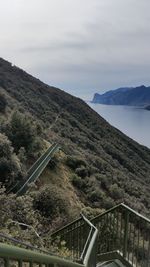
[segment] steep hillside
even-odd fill
[[[109,91],[101,95],[101,94],[96,93],[93,98],[92,102],[94,103],[98,103],[112,105],[125,105],[142,106],[150,104],[150,87],[140,86],[139,87],[131,88],[121,88],[114,90]]]
[[[150,190],[149,186],[150,178],[150,150],[140,145],[129,138],[116,129],[111,126],[82,100],[72,96],[59,89],[47,85],[4,60],[0,58],[0,87],[7,102],[6,111],[7,114],[14,109],[18,110],[22,113],[31,114],[35,121],[43,127],[43,137],[51,142],[56,141],[60,143],[67,156],[63,163],[69,169],[68,178],[73,187],[78,199],[86,206],[94,208],[108,208],[119,202],[124,202],[139,211],[147,215],[149,214],[150,206]]]

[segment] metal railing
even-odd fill
[[[8,189],[7,192],[8,193],[12,192],[18,194],[16,195],[21,195],[25,193],[28,189],[28,185],[33,182],[37,182],[36,181],[47,165],[51,159],[52,155],[59,149],[59,145],[55,143],[47,149],[45,153],[40,156],[39,158],[32,166],[29,170],[26,177],[25,182],[24,180],[22,181],[17,182],[14,186]]]
[[[111,255],[112,252],[116,252],[120,254],[122,258],[128,262],[130,266],[143,267],[150,267],[150,220],[141,215],[133,210],[127,206],[123,204],[119,204],[113,208],[103,213],[91,220],[98,230],[98,242],[97,253],[99,260],[107,259],[107,254]],[[76,249],[80,253],[83,248],[82,241],[84,237],[86,231],[85,224],[81,218],[64,227],[52,235],[52,238],[56,238],[56,236],[59,236],[66,241],[68,248]],[[74,236],[76,236],[76,242],[74,246],[74,243]]]
[[[0,243],[0,266],[3,267],[28,267],[26,266],[33,267],[60,267],[60,266],[67,267],[82,267],[85,265],[68,260],[59,257],[55,255],[46,254],[25,249],[14,246],[6,245],[7,244]]]
[[[80,257],[80,261],[86,266],[91,267],[95,267],[97,262],[97,245],[98,229],[83,215],[81,215],[85,223],[90,227],[90,231],[89,232],[88,237],[85,244],[82,252]],[[82,236],[79,238],[82,239]]]
[[[91,267],[95,267],[97,261],[112,260],[114,256],[120,258],[121,257],[128,264],[125,266],[146,267],[150,267],[150,220],[136,212],[124,204],[120,204],[98,216],[91,220],[91,222],[83,216],[77,220],[59,230],[52,235],[52,241],[55,243],[59,236],[59,243],[65,240],[65,246],[69,252],[69,259],[57,256],[46,251],[39,250],[38,251],[32,251],[33,249],[37,250],[38,249],[27,245],[28,249],[24,249],[0,243],[0,256],[3,260],[3,265],[0,260],[0,265],[7,267],[11,265],[11,260],[16,261],[18,265],[15,262],[15,267],[24,267],[23,262],[28,262],[31,267],[35,264],[47,266],[47,264],[53,266],[59,266],[84,267],[82,266]],[[18,240],[12,240],[16,242]],[[19,241],[18,245],[20,245]]]
[[[92,267],[96,266],[97,243],[98,230],[97,229],[85,216],[81,214],[81,218],[73,222],[60,230],[59,232],[55,232],[52,236],[52,241],[55,242],[58,237],[60,241],[65,241],[65,245],[68,249],[70,252],[70,258],[78,262],[82,262],[85,266],[89,266]]]
[[[39,165],[51,151],[55,145],[55,143],[53,144],[42,154],[30,168],[27,173],[26,179],[24,180],[28,180],[29,178]],[[7,188],[7,192],[8,194],[12,192],[14,193],[18,193],[17,192],[22,185],[23,187],[24,181],[17,181],[14,185]]]
[[[123,204],[121,204],[109,210],[101,215],[96,217],[92,221],[99,231],[98,246],[98,255],[99,254],[115,251],[119,251],[123,258],[129,262],[131,266],[135,266],[150,267],[150,220],[136,212],[134,210]]]
[[[62,266],[67,267],[96,267],[97,238],[98,232],[95,226],[82,215],[82,219],[85,223],[84,226],[88,227],[89,231],[86,234],[86,238],[82,239],[82,235],[73,241],[82,240],[83,243],[83,249],[79,258],[77,258],[77,248],[75,244],[71,249],[70,254],[72,255],[70,258],[60,257],[57,255],[51,253],[42,249],[39,249],[33,246],[17,240],[13,238],[8,237],[3,234],[0,234],[0,238],[6,241],[15,243],[18,246],[14,246],[6,244],[0,243],[0,266],[7,267],[13,266],[18,267],[24,267],[28,266],[31,267],[35,265],[40,267],[44,265],[44,267],[58,267]],[[19,246],[23,246],[28,249],[17,247]]]

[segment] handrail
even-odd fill
[[[13,260],[18,262],[19,263],[19,267],[23,267],[24,266],[23,263],[26,262],[30,264],[30,266],[33,266],[34,263],[39,264],[44,264],[46,267],[48,263],[49,264],[54,267],[55,266],[74,267],[83,267],[83,264],[82,264],[65,259],[61,257],[50,255],[49,255],[42,253],[36,252],[29,250],[21,248],[14,246],[7,245],[2,243],[0,243],[0,258],[4,259],[4,266],[7,267],[9,266],[9,261]]]
[[[33,181],[35,182],[43,170],[43,169],[48,163],[51,158],[50,157],[54,151],[56,151],[59,147],[59,145],[57,144],[55,144],[51,146],[51,149],[47,155],[47,151],[46,150],[46,155],[43,159],[39,164],[36,169],[34,169],[33,173],[32,173],[21,187],[17,192],[17,195],[21,195],[25,191],[26,192],[27,185],[31,183],[32,182],[34,182],[31,180],[35,180]]]
[[[90,221],[94,221],[107,214],[115,210],[117,209],[115,208],[122,207],[126,209],[135,215],[136,215],[147,222],[150,223],[150,219],[147,218],[131,208],[123,203],[121,203],[111,208],[95,217]]]
[[[78,262],[82,262],[85,266],[88,266],[90,260],[90,266],[96,266],[96,252],[98,232],[97,228],[82,214],[81,213],[81,217],[65,227],[63,227],[60,231],[53,233],[52,238],[53,241],[57,240],[57,237],[61,238],[59,239],[66,242],[66,246],[72,253],[72,259],[76,259]]]
[[[82,216],[80,216],[80,217],[74,220],[70,223],[67,224],[53,232],[51,236],[53,240],[53,236],[54,238],[56,234],[58,237],[58,233],[59,233],[64,230],[73,225],[83,220]]]
[[[122,203],[95,217],[90,222],[82,213],[80,219],[76,220],[59,231],[54,233],[53,238],[56,239],[56,235],[60,237],[60,241],[66,241],[65,245],[68,250],[70,255],[69,259],[61,257],[51,253],[24,243],[13,238],[7,237],[3,234],[0,234],[1,238],[6,238],[14,242],[25,246],[29,248],[28,250],[15,246],[5,245],[0,242],[0,258],[5,259],[4,267],[8,267],[9,263],[9,260],[15,260],[19,262],[19,267],[23,267],[22,262],[25,261],[30,263],[31,267],[33,263],[43,264],[45,265],[50,264],[57,267],[61,266],[68,267],[96,267],[96,258],[98,254],[99,260],[106,260],[106,256],[118,251],[123,260],[128,262],[130,266],[141,267],[150,267],[150,220],[146,218],[124,204]],[[32,251],[30,250],[39,250],[37,251]]]
[[[120,204],[120,205],[125,208],[129,211],[135,215],[136,215],[145,221],[149,223],[150,223],[150,219],[149,219],[146,217],[137,212],[123,203]]]
[[[82,216],[80,216],[80,217],[76,219],[62,227],[58,229],[54,232],[53,232],[51,236],[54,237],[56,235],[57,235],[62,231],[66,229],[70,226],[75,224],[76,223],[77,223],[82,220]],[[95,221],[95,220],[100,218],[102,216],[114,210],[118,207],[123,205],[125,204],[121,203],[111,208],[104,212],[103,212],[96,216],[92,219],[91,218],[91,222]]]
[[[99,259],[102,259],[103,255],[114,251],[119,251],[123,258],[129,262],[131,266],[142,267],[140,266],[149,267],[150,263],[150,220],[132,209],[125,204],[121,203],[96,217],[91,222],[98,227],[99,232],[98,249]]]
[[[56,144],[57,143],[53,143],[50,147],[48,147],[46,151],[44,151],[46,152],[42,154],[34,163],[30,168],[27,173],[28,177],[29,176],[34,172],[32,171],[36,171],[35,170],[38,166],[39,164],[51,150]]]
[[[96,257],[97,247],[97,243],[98,229],[85,217],[82,213],[81,215],[83,219],[90,227],[90,231],[84,247],[80,258],[84,265],[87,266],[91,266],[92,263],[92,266],[96,266]],[[92,261],[90,261],[90,257],[94,257],[92,259]],[[94,252],[94,255],[92,255],[92,252]]]
[[[71,267],[96,267],[96,248],[98,231],[96,227],[82,214],[82,218],[84,222],[90,229],[88,236],[84,245],[84,247],[79,259],[77,259],[74,257],[71,259],[63,257],[35,247],[31,245],[25,243],[21,241],[14,238],[9,237],[4,234],[0,233],[0,237],[16,243],[19,245],[21,245],[25,246],[29,249],[21,248],[19,247],[6,244],[0,243],[0,258],[4,258],[4,267],[8,267],[9,263],[10,260],[14,260],[18,262],[19,262],[19,267],[23,267],[23,262],[28,262],[30,265],[34,263],[39,264],[52,264],[53,267],[55,266],[60,267],[58,266]],[[82,239],[82,236],[80,236],[80,239]],[[32,251],[35,250],[37,251]]]
[[[32,182],[32,179],[35,182],[41,173],[41,170],[47,165],[51,158],[50,156],[58,149],[59,149],[59,144],[55,143],[53,143],[36,161],[27,172],[27,176],[25,177],[25,181],[23,180],[19,181],[14,185],[6,189],[8,194],[12,192],[16,193],[18,195],[22,194],[22,192],[27,190],[27,185]]]
[[[121,203],[110,209],[102,213],[91,220],[91,223],[95,225],[99,232],[98,239],[98,247],[97,251],[100,260],[100,256],[109,253],[116,251],[118,251],[123,258],[129,262],[131,266],[141,267],[141,265],[145,267],[150,267],[150,220],[144,216],[135,211],[123,203]],[[80,233],[85,227],[83,218],[80,218],[64,227],[52,234],[52,238],[56,239],[56,236],[60,236],[62,240],[67,240],[73,235]],[[90,238],[90,231],[87,238]],[[72,245],[69,242],[68,247]],[[76,243],[81,241],[79,239]]]
[[[11,237],[8,236],[2,233],[0,233],[0,238],[4,239],[13,243],[17,245],[20,245],[26,247],[24,248],[28,248],[32,250],[35,250],[41,253],[41,252],[47,254],[53,255],[54,254],[47,251],[33,246],[29,244],[15,238]]]
[[[34,163],[29,169],[27,172],[26,180],[28,179],[38,166],[40,163],[51,150],[56,144],[55,142],[54,144],[53,144],[48,148],[47,149]],[[11,186],[8,188],[7,187],[7,192],[8,194],[12,192],[13,192],[14,189],[19,187],[17,186],[21,184],[22,186],[24,181],[17,181],[15,185]]]

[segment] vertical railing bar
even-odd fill
[[[72,232],[70,230],[69,235],[69,249],[71,252],[71,259],[72,257],[72,242],[71,235],[72,237]]]
[[[106,252],[107,245],[106,244],[106,239],[107,241],[106,236],[107,231],[106,224],[106,214],[103,218],[102,233],[102,235],[101,235],[103,239],[103,247],[100,242],[101,242],[99,239],[99,244],[101,248],[103,254],[103,252]]]
[[[99,220],[98,225],[96,225],[98,230],[98,236],[97,249],[97,254],[100,253],[100,230],[102,227],[102,221],[101,223]],[[103,222],[103,217],[102,220]]]
[[[79,222],[77,222],[77,257],[79,260],[79,239],[80,241],[79,232]]]
[[[80,221],[80,232],[79,230],[80,236],[80,256],[82,252],[82,226]]]
[[[149,267],[150,265],[150,230],[149,228],[148,235],[148,252],[147,263],[147,267]]]
[[[107,252],[111,251],[110,250],[110,214],[112,213],[108,213],[108,251]]]
[[[111,251],[112,241],[112,213],[111,211],[109,218],[109,251]]]
[[[122,238],[122,227],[123,221],[122,216],[122,212],[120,212],[120,246],[121,248],[123,253],[123,251]],[[122,246],[122,247],[121,247],[121,246]]]
[[[100,250],[99,243],[100,235],[99,237],[100,231],[100,223],[101,225],[100,219],[97,223],[97,220],[94,225],[95,225],[95,228],[96,226],[98,230],[98,234],[97,245],[97,255],[99,252],[99,248]]]
[[[29,263],[29,267],[33,267],[33,261],[30,261]]]
[[[138,219],[138,227],[137,225],[138,229],[137,242],[137,246],[136,259],[136,267],[138,264],[138,254],[139,248],[140,234],[140,224]]]
[[[130,220],[129,222],[129,229],[128,240],[130,247],[131,245],[131,233],[132,225]],[[128,261],[130,258],[130,250],[128,250]]]
[[[118,251],[119,243],[119,211],[117,211],[117,234],[116,235],[117,239],[116,237],[117,243],[117,249]]]
[[[76,257],[76,223],[75,221],[73,232],[73,246],[74,256],[74,260]]]
[[[18,260],[18,267],[22,267],[22,260]]]
[[[145,233],[144,229],[145,231],[145,227],[143,227],[143,235],[141,236],[143,236],[142,249],[143,250],[142,257],[142,262],[143,264],[141,265],[144,265],[144,255],[145,241]]]
[[[4,261],[5,267],[9,267],[10,265],[10,259],[9,258],[5,258]]]
[[[135,226],[133,222],[134,231],[133,232],[133,240],[132,253],[132,266],[134,262],[134,253],[135,239]]]
[[[106,229],[106,252],[110,251],[109,250],[109,245],[108,241],[109,237],[109,225],[108,220],[109,222],[108,218],[108,214],[106,214],[107,223],[106,224],[107,228]],[[108,235],[107,237],[107,233],[108,231]]]
[[[127,210],[125,210],[125,215],[124,224],[125,222],[124,229],[124,238],[123,253],[123,257],[126,258],[127,256],[128,242],[128,233],[129,219],[129,211]]]
[[[114,229],[113,226],[113,222],[114,216],[113,218],[114,212],[114,211],[111,212],[110,221],[110,225],[111,223],[110,228],[111,232],[109,233],[111,233],[110,238],[111,236],[110,241],[110,249],[113,250],[114,242],[113,238],[114,236],[114,231],[113,233]],[[112,240],[112,241],[111,242],[111,240]]]
[[[112,235],[111,230],[111,217],[112,213],[110,213],[109,215],[108,213],[109,226],[109,233],[108,231],[109,235],[109,252],[111,249],[111,233]]]
[[[113,237],[112,235],[113,241],[113,251],[116,247],[116,233],[115,224],[115,220],[116,210],[114,210],[113,215]]]
[[[75,259],[78,259],[78,222],[75,223],[75,227],[74,234],[75,232],[74,238],[75,247],[74,245],[75,256]]]
[[[72,254],[74,260],[74,223],[71,227],[72,237]]]

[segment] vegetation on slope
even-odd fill
[[[44,190],[45,182],[39,183],[38,191],[36,196],[32,192],[32,209],[44,218],[43,223],[47,220],[52,229],[54,225],[60,225],[60,217],[66,218],[69,220],[77,215],[81,209],[87,207],[86,212],[92,213],[95,209],[107,209],[118,203],[123,202],[142,213],[149,216],[150,204],[150,190],[149,186],[150,176],[150,150],[147,148],[138,144],[111,126],[83,101],[68,94],[59,89],[46,85],[42,82],[0,58],[0,73],[1,99],[5,99],[5,106],[0,113],[1,123],[0,131],[4,138],[12,148],[11,156],[14,152],[20,161],[20,167],[26,169],[42,150],[44,145],[43,139],[53,142],[56,141],[60,143],[62,148],[65,152],[57,161],[52,176],[48,174],[53,181],[49,183]],[[56,209],[57,213],[55,219],[55,223],[51,221],[51,215],[43,212],[42,205],[47,200],[52,207],[51,199],[44,197],[54,185],[63,202],[67,197],[65,185],[72,194],[74,199],[77,199],[78,207],[73,214],[67,212],[71,210],[64,201],[65,210]],[[26,116],[25,120],[21,119],[20,126],[14,131],[12,130],[11,121],[16,116],[14,110],[20,111],[19,116]],[[18,135],[28,132],[29,127],[23,126],[25,130],[22,132],[22,123],[30,120],[29,125],[33,127],[28,133],[30,138],[20,137],[16,139],[12,136],[19,131]],[[60,172],[62,183],[57,178]],[[25,139],[31,141],[30,145],[26,143]],[[20,157],[20,149],[24,151]],[[66,175],[62,175],[62,167]],[[60,204],[60,198],[56,195],[57,199]],[[66,223],[66,221],[62,221],[61,224]],[[13,182],[14,178],[9,178]],[[17,143],[21,141],[21,145]],[[59,223],[56,223],[57,219]]]

